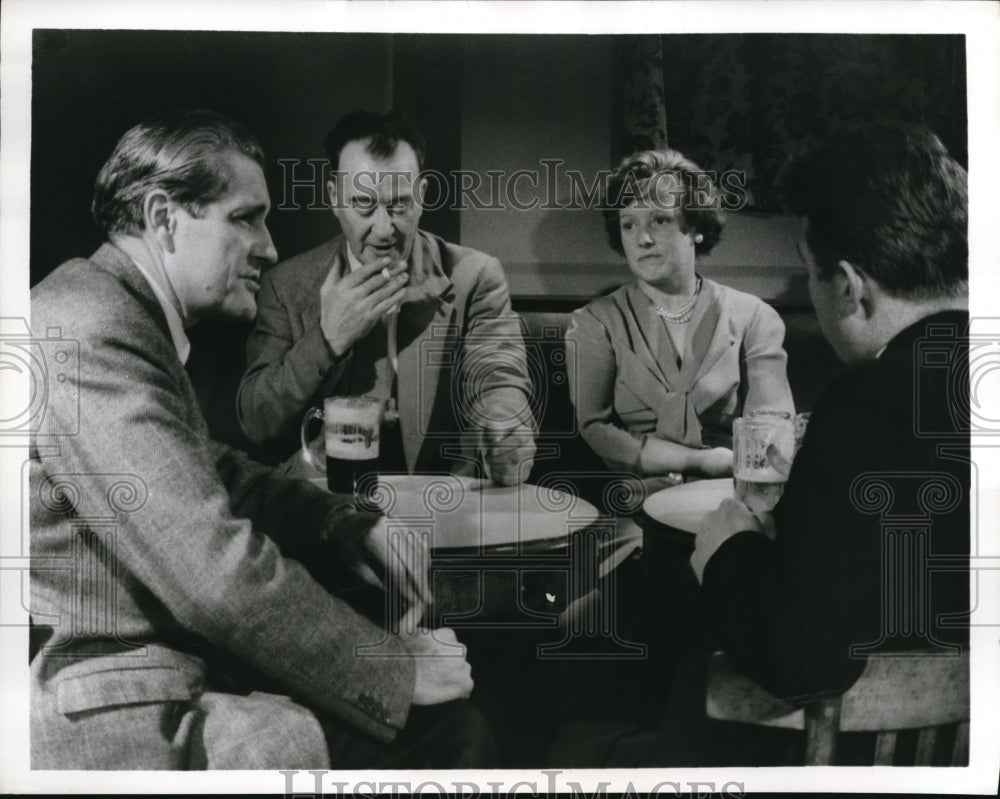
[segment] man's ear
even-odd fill
[[[174,249],[174,235],[176,228],[175,207],[173,203],[165,192],[157,190],[149,193],[144,200],[143,209],[143,215],[146,230],[152,233],[163,250],[172,253]]]
[[[427,177],[422,177],[417,184],[415,188],[415,197],[418,214],[422,214],[424,206],[424,199],[428,182]]]
[[[866,316],[870,314],[870,288],[868,276],[860,269],[846,260],[840,260],[836,266],[835,274],[833,279],[837,288],[836,299],[838,303],[838,309],[844,317],[856,314],[860,309]]]

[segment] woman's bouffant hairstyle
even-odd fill
[[[233,176],[227,161],[219,156],[228,151],[240,152],[263,167],[263,152],[256,138],[240,123],[213,111],[181,109],[163,113],[134,126],[123,135],[97,177],[91,209],[93,217],[107,235],[118,233],[136,234],[144,230],[143,203],[150,190],[161,190],[195,217],[199,215],[203,207],[221,198],[228,190]]]
[[[679,198],[686,227],[702,235],[702,241],[695,245],[696,256],[706,254],[719,242],[725,219],[721,204],[721,196],[711,173],[706,172],[678,151],[671,149],[639,151],[623,159],[608,179],[604,208],[605,225],[610,246],[617,253],[624,255],[619,220],[619,210],[640,199],[649,200],[649,187],[656,184],[666,175],[673,175],[683,188],[683,199]]]

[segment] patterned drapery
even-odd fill
[[[620,140],[615,144],[616,154],[619,158],[637,151],[667,147],[668,142],[663,60],[662,36],[654,35],[638,35],[619,39],[616,43],[615,54],[616,75],[615,84],[615,108],[618,119],[617,132]]]
[[[651,35],[620,37],[616,52],[616,110],[620,121],[614,160],[634,150],[670,144],[706,169],[721,171],[733,169],[746,172],[749,206],[760,211],[782,210],[781,183],[790,160],[831,134],[866,123],[893,121],[922,123],[938,134],[960,162],[967,162],[967,121],[964,35],[716,34],[710,35]]]

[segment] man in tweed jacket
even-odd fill
[[[396,577],[417,599],[423,585],[415,567],[387,556],[383,520],[359,513],[346,498],[279,475],[210,440],[183,364],[189,351],[185,328],[205,317],[251,318],[262,270],[277,259],[264,219],[270,207],[259,145],[241,125],[209,112],[171,112],[128,130],[97,179],[93,211],[111,239],[91,257],[64,263],[31,291],[33,335],[78,342],[79,368],[68,371],[68,390],[52,392],[32,436],[30,474],[33,633],[31,730],[32,768],[298,768],[477,765],[486,731],[463,701],[473,686],[464,653],[448,629],[410,636],[389,635],[318,584],[302,563],[335,589],[370,565]],[[358,653],[364,644],[377,644],[378,659]],[[448,704],[438,713],[410,706]]]

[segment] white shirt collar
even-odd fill
[[[190,355],[191,345],[185,331],[181,315],[168,297],[164,289],[151,272],[144,268],[142,264],[132,258],[133,262],[148,282],[162,309],[166,318],[171,338],[181,363],[185,365]]]

